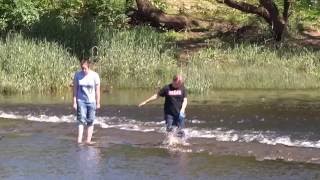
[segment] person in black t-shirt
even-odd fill
[[[173,131],[173,126],[177,126],[179,129],[178,135],[179,135],[183,136],[184,132],[183,134],[182,128],[184,128],[185,108],[186,110],[187,102],[187,94],[186,90],[184,86],[183,79],[181,75],[174,75],[172,83],[169,84],[165,86],[157,93],[152,96],[146,100],[140,103],[139,106],[140,107],[146,104],[151,101],[158,99],[160,97],[165,97],[164,110],[164,116],[166,123],[168,133],[169,132]]]

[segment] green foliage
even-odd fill
[[[182,72],[186,77],[186,84],[191,92],[206,92],[216,88],[229,89],[294,89],[319,88],[320,80],[320,53],[316,51],[285,45],[275,47],[268,45],[249,44],[245,43],[234,45],[215,39],[209,42],[210,47],[193,54],[187,61],[187,66],[177,67],[174,47],[167,43],[169,36],[165,36],[148,27],[143,27],[127,30],[108,29],[97,38],[99,61],[93,68],[101,75],[103,83],[119,88],[150,88],[159,86],[170,81],[171,77],[178,72]],[[75,57],[71,55],[60,45],[41,40],[27,39],[19,35],[10,35],[4,40],[0,42],[0,93],[16,92],[20,93],[29,92],[61,92],[70,85],[73,74],[78,68],[78,62]]]
[[[165,0],[151,0],[150,2],[156,7],[164,11],[168,9],[168,5]]]
[[[59,1],[56,8],[55,9],[57,13],[57,17],[61,19],[64,22],[71,23],[75,23],[82,15],[83,4],[82,0],[69,0],[67,1]]]
[[[233,47],[223,43],[215,42],[211,48],[204,49],[192,56],[189,62],[189,66],[184,70],[188,80],[187,85],[191,91],[198,92],[205,92],[211,89],[221,88],[224,89],[294,89],[319,88],[320,74],[320,64],[319,59],[320,53],[311,51],[307,49],[287,46],[277,47],[268,47],[264,45],[250,44],[240,44]]]
[[[38,20],[41,14],[36,6],[36,2],[35,4],[32,0],[14,0],[16,1],[8,0],[4,0],[0,1],[0,30],[3,30],[7,28],[14,29],[27,27]]]
[[[24,34],[30,37],[37,39],[44,39],[48,41],[58,42],[70,52],[76,55],[80,58],[87,56],[91,47],[97,45],[97,39],[98,31],[95,23],[93,17],[87,17],[80,20],[76,22],[66,22],[62,19],[58,18],[56,14],[47,14],[42,16],[39,22],[35,23],[28,31],[24,31]]]
[[[59,1],[39,0],[34,6],[41,10],[41,15],[39,19],[31,24],[24,24],[24,28],[16,28],[16,30],[21,30],[27,36],[38,39],[61,43],[71,53],[76,55],[80,58],[86,56],[88,56],[90,48],[97,45],[97,38],[101,32],[102,32],[107,28],[121,28],[127,26],[126,17],[123,12],[125,11],[125,0],[95,0],[89,1],[81,0]],[[11,28],[7,29],[11,31]]]
[[[159,82],[164,83],[171,78],[173,74],[177,71],[172,47],[168,46],[166,42],[167,39],[161,34],[154,31],[148,27],[142,27],[131,30],[108,30],[101,37],[99,42],[100,60],[99,64],[96,65],[100,67],[101,75],[107,82],[112,84],[117,87],[128,88],[148,88],[157,86]]]
[[[58,8],[57,8],[60,14],[59,17],[65,22],[73,23],[81,20],[86,17],[92,17],[97,25],[104,28],[112,26],[115,27],[124,25],[126,21],[126,18],[124,13],[125,9],[125,0],[92,0],[88,1],[82,0],[72,0],[68,1],[61,1]]]
[[[319,52],[306,49],[288,46],[274,47],[252,43],[233,44],[231,39],[229,43],[214,39],[209,48],[203,49],[191,56],[186,67],[180,67],[176,66],[175,48],[167,42],[190,38],[181,33],[171,31],[164,33],[157,32],[149,27],[127,28],[127,20],[124,13],[127,5],[125,0],[70,0],[66,1],[38,0],[0,0],[0,31],[8,33],[12,30],[21,31],[21,34],[15,35],[7,34],[0,44],[0,93],[15,92],[57,92],[62,91],[70,84],[72,76],[78,65],[75,55],[79,57],[88,56],[93,46],[98,46],[100,60],[95,67],[105,82],[119,88],[151,88],[168,82],[175,73],[182,71],[187,77],[187,87],[194,92],[204,92],[217,88],[260,88],[264,89],[275,88],[280,89],[319,88],[320,75]],[[213,3],[213,7],[195,1],[195,5],[185,8],[187,12],[206,19],[228,21],[238,26],[262,22],[259,18]],[[301,0],[294,3],[292,21],[315,26],[320,23],[320,14],[319,6],[310,1]],[[166,0],[153,0],[154,5],[163,10],[169,9]],[[298,27],[293,25],[291,30]]]
[[[107,82],[108,84],[118,88],[150,88],[168,82],[171,78],[178,70],[174,56],[174,49],[166,43],[167,38],[149,27],[143,27],[130,30],[122,30],[108,29],[98,37],[98,44],[99,62],[92,67],[100,73],[103,82]],[[73,74],[78,68],[78,61],[74,56],[70,55],[68,51],[60,45],[43,40],[28,39],[23,37],[20,33],[16,35],[8,35],[6,39],[0,42],[0,93],[14,93],[37,92],[43,93],[58,92],[65,90],[72,81]]]
[[[61,92],[66,89],[72,80],[72,76],[78,64],[76,59],[70,56],[65,49],[55,43],[51,43],[44,41],[36,42],[30,39],[23,38],[22,35],[17,34],[15,35],[8,35],[6,39],[0,42],[0,93],[10,93],[15,92],[19,93],[30,92],[50,93],[57,92]]]
[[[303,10],[301,9],[308,10],[320,10],[320,2],[317,0],[297,0],[295,3],[297,9]]]
[[[292,19],[293,30],[297,30],[296,29],[300,30],[301,26],[306,27],[313,27],[319,29],[320,29],[320,2],[316,0],[315,1],[305,0],[299,0],[294,3],[294,11]]]
[[[58,17],[64,23],[78,23],[82,21],[82,19],[86,18],[90,16],[96,24],[102,28],[111,27],[109,26],[117,27],[121,27],[126,26],[127,19],[124,13],[125,11],[125,0],[89,0],[91,1],[83,0],[52,1],[48,0],[14,0],[16,1],[8,0],[0,0],[0,30],[20,30],[26,28],[30,28],[34,23],[38,23],[42,16],[46,16],[48,14],[52,15],[55,14],[57,19]]]

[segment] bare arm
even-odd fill
[[[95,94],[96,98],[96,108],[99,109],[100,107],[100,84],[99,84],[97,85],[96,86],[96,96]]]
[[[151,101],[153,101],[157,99],[158,99],[159,95],[158,97],[158,94],[155,94],[153,95],[149,98],[142,102],[138,105],[140,107],[146,104]]]
[[[74,78],[73,85],[73,108],[76,109],[77,109],[77,102],[76,98],[78,85],[76,80]]]
[[[181,108],[180,112],[184,114],[185,112],[185,110],[187,106],[187,98],[185,97],[182,104],[182,108]]]

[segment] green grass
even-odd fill
[[[231,47],[224,44],[215,44],[210,48],[204,49],[194,55],[190,58],[188,67],[184,71],[188,78],[187,85],[191,91],[198,92],[204,92],[213,89],[299,89],[320,88],[320,53],[302,48],[296,48],[283,46],[279,48],[253,44],[241,44]]]
[[[35,40],[23,38],[21,34],[16,34],[12,35],[8,35],[5,40],[0,41],[0,92],[5,93],[25,93],[23,92],[51,93],[60,92],[67,88],[72,79],[72,74],[76,67],[77,63],[76,58],[72,57],[65,49],[57,44],[44,41],[35,42]]]
[[[120,30],[109,31],[100,38],[99,46],[101,55],[100,70],[103,78],[116,87],[125,88],[151,88],[170,82],[172,75],[181,72],[186,76],[186,85],[190,91],[198,93],[205,92],[215,89],[299,89],[320,88],[320,52],[305,48],[295,47],[285,43],[278,46],[273,46],[269,44],[242,43],[236,44],[225,42],[217,38],[209,41],[208,48],[203,49],[193,55],[187,60],[188,66],[181,68],[177,66],[175,55],[176,49],[168,41],[168,39],[172,40],[171,33],[163,34],[158,33],[147,27],[130,30],[118,31]]]
[[[191,92],[198,93],[207,92],[214,89],[307,89],[320,87],[320,52],[305,48],[294,47],[286,44],[276,47],[269,44],[240,43],[236,44],[221,41],[218,37],[207,42],[209,46],[193,54],[187,60],[187,66],[181,67],[177,66],[176,49],[172,41],[172,35],[157,32],[148,26],[124,30],[107,30],[97,36],[100,61],[95,66],[95,70],[99,72],[103,82],[103,86],[107,84],[116,88],[152,88],[161,86],[169,82],[174,74],[181,72],[186,76],[186,85]],[[14,93],[37,92],[43,93],[62,92],[70,85],[74,72],[79,69],[77,58],[68,52],[68,48],[53,42],[26,38],[19,34],[12,34],[0,42],[0,93]]]
[[[111,84],[117,87],[126,88],[146,88],[155,87],[168,81],[177,71],[176,61],[174,57],[174,48],[167,42],[167,38],[163,34],[156,32],[151,28],[147,27],[141,27],[130,30],[109,30],[100,37],[99,45],[100,57],[101,61],[97,65],[101,72],[101,76],[106,80],[108,84]]]
[[[103,83],[112,86],[119,88],[149,88],[156,87],[170,80],[171,78],[178,70],[174,56],[174,50],[173,45],[167,42],[168,38],[148,27],[142,27],[129,30],[108,30],[98,35],[99,62],[94,66],[95,70],[99,72]],[[26,38],[19,34],[12,34],[0,42],[0,93],[14,93],[37,92],[43,93],[62,92],[69,86],[72,81],[73,73],[79,68],[77,58],[72,54],[68,52],[69,48],[57,43],[40,40],[36,38]]]
[[[208,40],[208,47],[193,54],[187,60],[187,66],[181,68],[177,64],[177,51],[174,41],[191,39],[194,34],[169,31],[165,33],[158,32],[149,27],[139,27],[128,29],[116,29],[118,25],[126,27],[126,15],[121,13],[125,9],[124,1],[113,0],[109,8],[107,1],[103,6],[98,3],[96,7],[106,14],[100,14],[98,20],[90,16],[79,17],[73,21],[68,21],[68,18],[76,18],[76,16],[59,15],[57,11],[49,11],[29,28],[23,29],[21,34],[15,33],[4,35],[4,39],[0,40],[0,93],[50,93],[65,92],[72,81],[73,74],[79,68],[77,59],[89,55],[91,47],[98,46],[100,60],[95,66],[102,79],[103,85],[107,84],[116,88],[155,88],[169,82],[174,74],[182,72],[186,77],[186,86],[193,92],[199,93],[217,89],[297,89],[320,88],[320,53],[311,49],[295,47],[285,42],[277,47],[267,44],[255,43],[260,41],[258,40],[251,42],[247,39],[239,43],[231,36],[225,39],[217,37]],[[201,2],[194,0],[173,1],[159,0],[157,4],[168,3],[165,7],[166,12],[175,14],[179,13],[210,20],[221,22],[228,22],[238,27],[255,23],[263,30],[263,35],[252,37],[258,39],[268,37],[269,28],[263,20],[258,20],[255,16],[246,14],[213,1],[205,1]],[[312,8],[307,11],[303,4],[296,7],[295,12],[290,19],[290,34],[297,35],[299,26],[310,26],[319,29],[319,12],[317,8]]]

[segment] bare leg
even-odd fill
[[[82,143],[83,133],[84,129],[84,125],[80,124],[78,126],[78,143]]]
[[[93,136],[94,125],[92,125],[88,127],[87,130],[87,138],[86,143],[91,144],[92,134]]]

